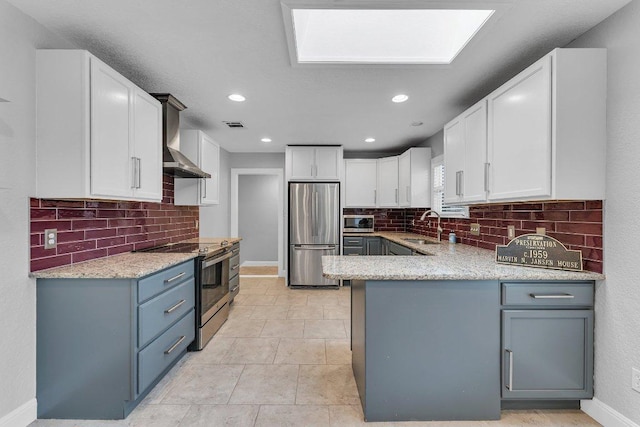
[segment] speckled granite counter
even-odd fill
[[[447,241],[434,244],[419,245],[407,242],[402,238],[415,238],[436,241],[417,234],[405,233],[376,232],[364,234],[345,234],[345,236],[378,236],[395,242],[429,256],[322,256],[323,276],[333,279],[348,280],[356,279],[367,280],[603,280],[605,275],[589,272],[575,272],[495,264],[495,251],[459,244],[451,244]]]
[[[195,251],[191,253],[157,253],[131,252],[70,265],[34,272],[29,275],[36,278],[79,278],[106,279],[139,278],[196,257],[199,254]],[[240,241],[240,238],[223,237],[225,238],[195,238],[178,243],[198,243],[202,245],[210,245],[209,254]],[[221,244],[227,242],[226,246]]]

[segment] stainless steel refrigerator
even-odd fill
[[[339,255],[340,224],[339,183],[289,183],[289,242],[290,246],[289,269],[289,286],[339,286],[339,281],[322,277],[321,256],[326,255]]]

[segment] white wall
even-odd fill
[[[230,236],[230,163],[231,154],[222,148],[220,148],[220,169],[219,173],[220,183],[219,192],[220,190],[219,201],[219,205],[200,207],[200,237],[226,237]]]
[[[284,170],[285,164],[285,157],[284,153],[231,153],[231,168],[279,168]]]
[[[267,261],[278,262],[278,220],[279,208],[278,204],[279,180],[276,175],[238,175],[238,233],[242,238],[241,263],[248,261]]]
[[[29,278],[29,197],[35,193],[35,49],[41,47],[73,47],[68,44],[4,1],[0,0],[0,97],[12,101],[8,103],[0,103],[0,149],[3,154],[0,158],[0,168],[3,172],[0,176],[0,202],[0,272],[0,335],[2,342],[0,349],[0,425],[4,422],[8,425],[24,425],[35,417],[35,281]]]
[[[640,425],[640,394],[631,389],[631,367],[640,368],[640,282],[638,278],[638,255],[640,251],[640,225],[636,219],[640,210],[640,1],[635,0],[576,40],[569,47],[603,47],[608,49],[607,150],[606,200],[604,210],[604,266],[607,280],[598,286],[596,294],[595,323],[595,397],[599,400]]]

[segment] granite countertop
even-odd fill
[[[196,257],[198,254],[197,250],[191,253],[161,253],[131,252],[83,262],[30,273],[30,276],[38,279],[61,278],[112,279],[137,279]],[[240,241],[240,238],[225,237],[223,238],[196,238],[183,241],[177,243],[196,243],[209,246],[209,253],[214,253],[218,250]],[[229,242],[225,245],[221,245],[224,241]]]
[[[323,276],[333,279],[392,280],[604,280],[604,275],[591,272],[576,272],[496,264],[494,251],[461,244],[450,244],[447,240],[439,243],[434,239],[410,233],[375,232],[377,233],[349,233],[344,236],[380,236],[429,256],[322,256]],[[402,238],[416,238],[432,241],[436,244],[419,245],[407,242]]]

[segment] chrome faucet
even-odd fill
[[[424,221],[428,214],[432,213],[436,215],[437,217],[437,240],[441,242],[441,235],[443,231],[440,224],[441,218],[440,214],[437,211],[433,210],[426,210],[422,215],[420,219],[422,221]]]

